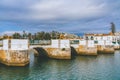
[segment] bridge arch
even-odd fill
[[[34,52],[34,55],[37,56],[41,57],[42,58],[48,58],[48,54],[46,50],[44,48],[40,47],[35,47],[33,48]]]

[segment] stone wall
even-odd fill
[[[47,58],[60,59],[71,59],[71,49],[69,48],[61,48],[63,49],[59,48],[40,48],[42,47],[38,48],[39,47],[32,49],[34,53],[35,56],[46,57],[46,58],[49,57]]]
[[[98,53],[114,53],[114,51],[115,51],[113,46],[104,46],[98,45],[97,47]]]
[[[71,49],[69,48],[61,48],[63,49],[57,48],[46,48],[45,50],[47,51],[48,55],[48,57],[56,59],[71,59]]]
[[[7,56],[6,55],[5,51],[4,50],[0,50],[0,62],[5,61]]]
[[[24,66],[28,64],[29,62],[29,54],[27,50],[20,51],[16,50],[18,51],[12,50],[8,50],[10,51],[6,50],[6,51],[0,50],[0,53],[2,53],[0,56],[0,60],[1,58],[0,62],[6,65],[11,66]]]
[[[114,49],[116,50],[120,50],[120,46],[118,45],[114,45]]]
[[[80,55],[97,55],[97,48],[95,47],[89,47],[82,45],[80,45],[79,48],[76,48],[77,54]]]

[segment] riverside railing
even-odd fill
[[[29,41],[30,45],[51,45],[51,40],[31,40]]]

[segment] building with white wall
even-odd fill
[[[115,37],[113,34],[85,34],[84,39],[89,40],[94,40],[95,44],[98,45],[113,45],[112,42],[114,41]]]

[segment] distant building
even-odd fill
[[[116,32],[115,34],[114,32],[115,38],[115,40],[119,42],[120,44],[120,32]]]
[[[76,36],[78,35],[72,34],[65,33],[64,36],[66,39],[78,39],[80,37]]]
[[[100,42],[100,45],[103,41],[103,45],[119,45],[120,43],[120,32],[113,34],[112,33],[106,34],[85,34],[84,37],[85,40],[93,40],[97,43],[99,44]]]
[[[116,42],[115,37],[112,33],[108,33],[110,34],[85,34],[84,37],[85,40],[94,40],[94,41],[97,45],[101,45],[102,42],[102,45],[113,45],[113,42]]]
[[[108,40],[113,41],[114,37],[114,35],[110,33],[108,34],[85,34],[84,39],[89,40]]]

